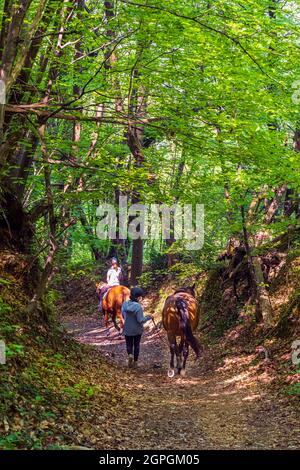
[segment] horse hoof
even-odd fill
[[[187,376],[186,375],[186,370],[185,369],[181,369],[180,371],[180,375],[183,377]]]
[[[175,370],[173,369],[169,369],[168,372],[168,376],[169,378],[173,378],[175,374]]]

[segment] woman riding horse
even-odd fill
[[[177,369],[179,374],[185,375],[186,364],[189,353],[189,346],[191,346],[195,353],[197,358],[200,356],[200,346],[198,341],[193,334],[197,327],[199,322],[199,312],[198,303],[195,297],[194,285],[191,287],[185,287],[177,290],[166,299],[164,306],[162,315],[163,325],[167,333],[171,353],[170,368],[168,372],[169,377],[173,377],[175,373],[174,368],[174,357],[176,354],[177,362]],[[180,342],[177,346],[176,337],[180,337]],[[182,360],[183,353],[183,362]]]
[[[107,273],[107,282],[104,286],[99,283],[96,284],[96,290],[99,301],[99,310],[103,312],[104,320],[106,328],[108,328],[109,320],[110,314],[115,327],[120,332],[120,328],[117,322],[117,319],[122,328],[124,323],[123,317],[121,312],[121,308],[124,301],[128,300],[130,293],[128,288],[120,285],[123,278],[122,270],[119,266],[116,258],[111,258],[111,266]]]
[[[100,288],[98,293],[99,299],[99,304],[98,308],[99,308],[100,313],[102,309],[102,303],[104,295],[105,295],[110,288],[114,286],[118,286],[121,284],[123,277],[122,271],[118,264],[117,260],[114,256],[111,260],[111,266],[107,273],[107,284],[106,284]]]

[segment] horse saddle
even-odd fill
[[[104,294],[102,300],[103,301],[106,297],[113,286],[110,286]]]

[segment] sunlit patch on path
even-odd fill
[[[267,365],[262,371],[262,364],[255,363],[253,354],[231,354],[220,359],[214,364],[211,358],[211,352],[206,350],[199,362],[195,363],[192,353],[189,360],[186,377],[175,376],[171,379],[167,377],[169,355],[167,342],[163,331],[146,330],[142,340],[140,364],[138,370],[127,370],[126,363],[125,341],[115,329],[111,328],[107,337],[107,330],[101,324],[98,314],[87,317],[81,316],[65,316],[63,322],[66,328],[78,342],[97,347],[102,355],[117,368],[119,378],[123,383],[125,389],[135,396],[136,407],[129,410],[132,422],[130,439],[126,440],[126,448],[135,448],[137,442],[139,448],[167,449],[239,449],[298,448],[300,440],[299,423],[299,414],[286,397],[277,394],[267,386],[273,381]]]

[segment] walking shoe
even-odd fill
[[[138,361],[134,361],[133,366],[133,368],[137,368],[138,366]]]
[[[133,356],[134,355],[130,354],[128,356],[128,367],[131,368],[133,367]]]

